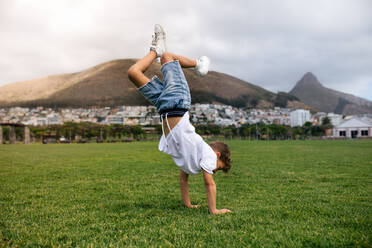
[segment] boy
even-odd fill
[[[207,195],[209,210],[211,214],[218,214],[232,212],[227,209],[216,209],[216,187],[212,175],[219,170],[226,172],[231,168],[230,153],[228,146],[221,142],[215,142],[209,145],[205,143],[201,137],[195,133],[195,128],[190,124],[188,111],[190,107],[191,101],[189,88],[181,67],[186,68],[190,68],[194,67],[197,74],[203,76],[208,73],[209,65],[209,59],[203,56],[196,60],[166,52],[166,41],[165,33],[162,27],[158,23],[155,27],[155,31],[149,53],[129,68],[128,73],[128,77],[137,87],[143,96],[156,106],[161,118],[163,134],[159,143],[159,150],[171,156],[180,169],[180,187],[183,204],[187,207],[192,208],[201,207],[198,205],[192,205],[190,201],[188,187],[188,174],[196,174],[202,171]],[[151,79],[147,78],[144,73],[157,57],[161,59],[161,70],[164,82],[160,81],[156,76]]]

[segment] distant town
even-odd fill
[[[154,106],[121,106],[116,108],[104,107],[106,108],[66,108],[57,110],[42,107],[30,108],[15,107],[0,109],[0,121],[4,123],[21,123],[25,125],[34,126],[61,125],[67,122],[76,122],[74,123],[88,122],[106,125],[116,124],[129,125],[160,125],[160,117]],[[196,104],[191,106],[190,112],[191,122],[199,124],[211,124],[223,126],[234,126],[238,127],[243,124],[252,124],[261,122],[267,124],[276,124],[292,126],[302,126],[306,121],[310,121],[314,124],[320,123],[325,116],[330,117],[332,124],[335,125],[339,124],[342,119],[341,115],[330,113],[317,113],[311,116],[309,110],[301,110],[291,111],[291,109],[277,107],[273,109],[252,109],[246,110],[225,105],[205,104]]]
[[[262,123],[268,125],[273,124],[291,126],[291,127],[302,126],[307,122],[313,125],[320,125],[324,118],[328,118],[333,127],[337,128],[341,125],[341,130],[336,130],[330,135],[337,136],[348,136],[346,130],[353,128],[356,124],[359,131],[358,135],[371,136],[372,128],[372,116],[369,114],[354,116],[344,116],[333,113],[326,113],[322,112],[312,113],[308,110],[298,109],[294,110],[287,108],[276,107],[272,109],[242,109],[226,105],[206,104],[193,104],[190,109],[190,119],[192,123],[199,125],[206,125],[229,126],[239,127],[245,124],[249,124]],[[55,109],[42,107],[28,108],[19,107],[3,108],[0,109],[0,123],[17,123],[29,126],[38,126],[61,125],[68,122],[77,123],[87,122],[104,125],[120,124],[123,125],[131,125],[152,126],[160,124],[160,117],[154,106],[122,106],[113,108],[112,107],[98,108],[69,108]],[[344,127],[347,129],[342,129],[342,124],[352,119],[354,123],[351,127]],[[355,120],[362,123],[355,124]],[[352,135],[350,129],[349,136]]]

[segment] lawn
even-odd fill
[[[204,187],[201,174],[189,178],[191,202],[202,205],[200,209],[186,209],[181,203],[178,182],[179,172],[170,157],[157,151],[157,142],[141,142],[113,144],[0,145],[0,247],[149,247],[372,247],[372,140],[349,141],[228,141],[232,151],[233,167],[227,175],[219,172],[214,176],[217,187],[217,207],[231,209],[234,213],[220,216],[209,215]]]

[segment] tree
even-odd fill
[[[232,125],[230,127],[232,134],[232,136],[238,136],[239,132],[239,129]]]
[[[312,125],[312,123],[308,121],[304,123],[304,127],[310,128]]]
[[[284,126],[282,125],[272,124],[269,126],[270,134],[271,139],[282,139],[286,137],[287,132],[287,128]]]
[[[243,124],[243,125],[239,127],[239,132],[240,136],[246,138],[244,137],[250,136],[250,133],[251,129],[249,124]]]
[[[307,136],[312,136],[312,130],[311,126],[312,128],[312,123],[310,122],[305,122],[305,124],[303,126],[304,134]]]
[[[107,138],[107,130],[108,129],[104,128],[103,129],[102,135],[104,140],[108,139]]]
[[[312,136],[323,136],[324,132],[324,128],[323,127],[318,125],[313,125],[315,126],[311,126],[311,132]]]
[[[324,130],[333,128],[333,126],[330,119],[328,119],[330,118],[326,116],[322,121],[322,125],[320,126],[322,126]]]
[[[323,125],[327,125],[331,124],[331,121],[329,117],[327,115],[324,119],[323,117],[322,124]]]
[[[292,138],[295,139],[302,139],[304,136],[304,130],[300,127],[294,127],[292,130]]]
[[[142,128],[140,127],[142,126],[131,126],[130,131],[131,129],[131,133],[132,133],[134,138],[136,139],[139,138],[140,135],[144,134],[144,132]]]
[[[223,133],[226,139],[227,138],[231,138],[233,133],[232,132],[231,128],[225,128],[224,130],[223,128]]]

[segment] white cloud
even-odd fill
[[[5,0],[0,2],[0,52],[2,56],[0,63],[0,85],[16,81],[20,81],[48,75],[73,72],[113,59],[140,57],[147,53],[154,23],[161,23],[167,32],[169,50],[194,57],[205,54],[212,58],[212,69],[230,74],[273,91],[289,91],[305,72],[312,71],[325,86],[362,96],[372,100],[372,71],[372,17],[369,12],[372,6],[372,2],[368,0],[335,0],[325,1],[321,0],[309,1],[288,0],[248,1],[243,0],[235,1],[210,0],[204,1],[158,1],[83,0],[47,1],[37,0],[31,1]]]

